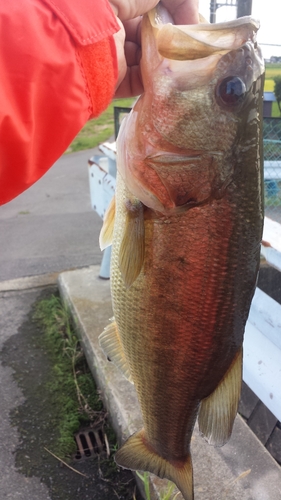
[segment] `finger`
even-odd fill
[[[126,40],[134,42],[138,44],[139,45],[141,45],[141,24],[142,18],[143,17],[139,16],[137,18],[125,21],[123,23],[126,34]]]
[[[116,90],[115,94],[115,98],[132,97],[142,94],[144,90],[141,78],[139,66],[133,66],[127,68],[127,72],[125,77],[119,86]]]
[[[125,0],[110,0],[110,4],[115,14],[123,21],[134,18],[138,16],[142,15],[150,10],[157,5],[159,0],[129,0],[131,1]]]
[[[124,46],[125,56],[127,64],[128,67],[134,66],[139,64],[141,57],[141,49],[139,45],[133,42],[127,41],[126,41]]]
[[[117,60],[118,64],[118,72],[117,87],[121,82],[126,75],[127,67],[127,63],[124,51],[125,35],[125,31],[123,26],[120,20],[117,17],[117,20],[120,26],[120,30],[113,35],[114,40],[115,44]]]
[[[172,16],[175,24],[182,24],[180,25],[189,24],[199,24],[199,13],[198,8],[199,10],[198,0],[162,0],[163,5],[165,6]]]

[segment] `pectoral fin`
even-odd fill
[[[241,389],[242,377],[242,348],[237,354],[229,369],[218,386],[212,394],[201,402],[198,420],[199,426],[199,430],[203,433],[209,444],[217,446],[222,446],[227,442],[230,437],[237,412]]]
[[[113,233],[115,217],[115,197],[114,195],[105,213],[103,225],[100,233],[99,242],[101,250],[103,250],[112,244]]]
[[[180,463],[173,462],[173,464],[157,454],[150,446],[146,444],[146,438],[144,430],[143,430],[130,437],[116,454],[115,457],[117,464],[127,469],[147,471],[152,473],[162,478],[166,478],[174,482],[181,492],[185,500],[193,500],[193,477],[191,457],[189,454],[186,459],[186,460]]]
[[[144,261],[145,245],[144,217],[143,212],[143,204],[137,200],[132,201],[127,199],[126,204],[126,219],[123,238],[120,248],[119,259],[119,267],[126,287],[130,287],[139,275]]]
[[[129,366],[125,356],[118,331],[116,322],[114,321],[106,327],[99,337],[99,343],[106,356],[110,359],[130,382],[133,383],[130,373]]]

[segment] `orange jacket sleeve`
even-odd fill
[[[117,77],[117,65],[114,41],[112,35],[120,29],[107,0],[14,0],[10,2],[6,0],[0,0],[0,76],[0,204],[6,203],[26,189],[42,176],[65,150],[89,118],[96,116],[106,108],[112,98]]]

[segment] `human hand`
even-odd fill
[[[150,10],[157,5],[158,0],[110,0],[110,4],[116,16],[121,30],[114,35],[117,53],[118,67],[119,75],[115,97],[128,97],[140,95],[143,91],[143,87],[142,82],[139,63],[141,58],[141,37],[140,35],[142,15]],[[163,5],[167,8],[174,20],[175,24],[195,24],[199,22],[198,5],[198,0],[162,0]]]

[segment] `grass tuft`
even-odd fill
[[[104,420],[105,413],[100,400],[93,377],[89,369],[79,341],[72,326],[69,313],[62,305],[59,297],[54,295],[50,298],[42,300],[37,304],[33,319],[43,327],[44,333],[42,339],[43,346],[52,362],[51,376],[44,389],[48,391],[51,403],[56,406],[56,424],[59,429],[59,439],[53,450],[57,455],[65,457],[72,455],[76,450],[74,435],[82,425],[87,425]]]

